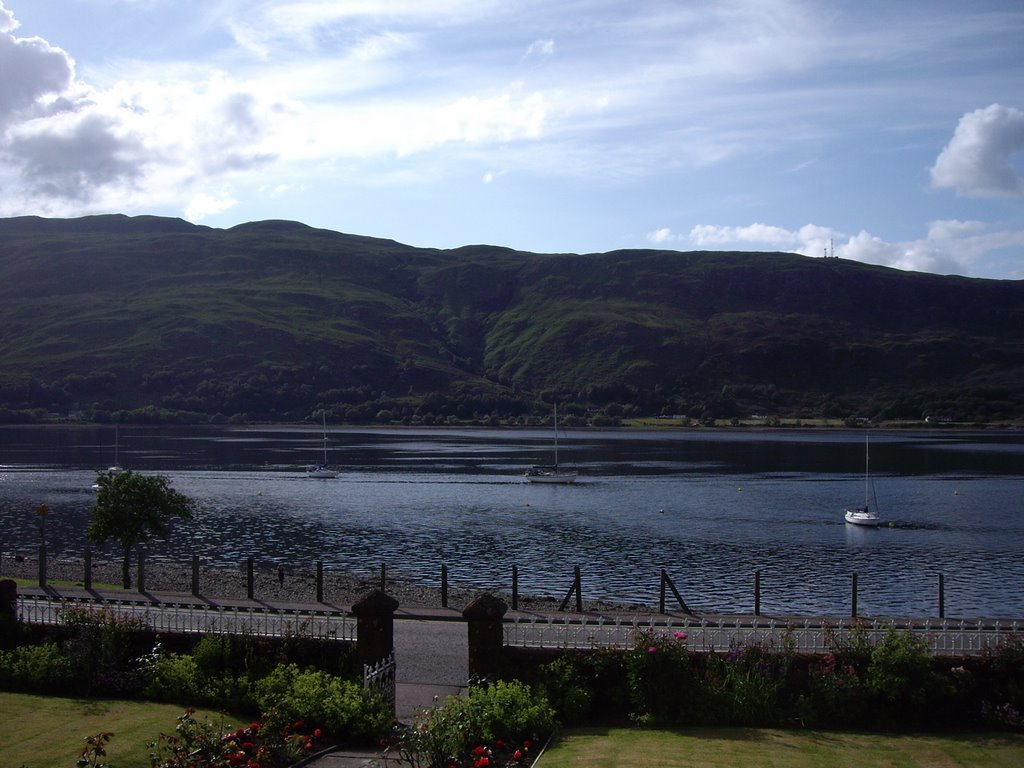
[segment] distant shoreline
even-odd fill
[[[855,432],[866,430],[897,431],[918,430],[936,434],[971,431],[994,432],[1014,432],[1024,430],[1024,420],[1002,420],[997,422],[977,423],[960,422],[890,421],[850,425],[839,419],[782,417],[779,424],[769,424],[759,419],[740,419],[738,425],[721,420],[713,424],[703,424],[696,420],[686,423],[673,417],[645,417],[614,425],[560,423],[559,429],[589,431],[620,431],[625,432],[648,431],[697,432],[708,431],[786,433],[797,431],[820,432],[824,431]],[[118,426],[132,428],[193,428],[197,427],[242,428],[321,429],[320,424],[312,421],[294,422],[254,422],[236,423],[191,422],[147,423],[125,422],[96,422],[60,419],[42,421],[0,423],[0,427],[83,428],[112,428]],[[328,429],[379,431],[425,430],[494,430],[515,432],[550,428],[550,424],[542,421],[531,425],[485,424],[470,422],[459,424],[391,424],[328,422]]]

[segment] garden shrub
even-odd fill
[[[191,655],[194,660],[199,674],[207,676],[222,676],[225,672],[235,668],[231,640],[227,635],[220,634],[204,635],[196,644]]]
[[[262,712],[275,712],[284,720],[302,721],[319,727],[339,741],[368,742],[387,732],[392,722],[392,715],[389,705],[377,694],[364,690],[360,684],[317,670],[302,670],[295,664],[283,664],[277,666],[270,674],[255,684],[255,699]]]
[[[426,768],[443,768],[455,764],[476,764],[485,757],[489,761],[498,753],[505,753],[506,762],[514,763],[522,760],[533,744],[548,736],[555,727],[555,711],[542,693],[519,681],[499,681],[471,688],[466,695],[448,697],[442,706],[429,709],[422,713],[412,729],[399,734],[389,747],[389,751],[396,751],[414,765]]]
[[[627,674],[622,652],[618,649],[601,648],[590,651],[568,651],[541,666],[537,678],[538,686],[554,708],[560,722],[565,725],[573,725],[624,719],[629,715],[629,698],[627,692]]]
[[[696,718],[698,679],[686,643],[686,632],[677,632],[673,635],[652,631],[638,632],[633,648],[626,655],[629,694],[632,705],[632,717],[641,724],[672,724],[694,722]]]
[[[195,659],[191,655],[183,654],[162,654],[158,650],[144,658],[141,670],[143,681],[143,693],[148,700],[186,704],[193,703],[198,704],[199,677],[198,666]]]
[[[881,725],[897,723],[915,725],[933,722],[939,699],[945,691],[946,683],[934,670],[933,659],[925,639],[907,631],[890,631],[872,650],[867,669],[866,685],[874,700]]]
[[[568,726],[580,725],[587,722],[591,715],[594,693],[582,673],[581,664],[575,662],[575,656],[563,655],[544,665],[540,672],[540,686],[554,710],[561,724]]]
[[[107,609],[95,610],[65,607],[60,614],[60,622],[70,635],[63,645],[63,650],[83,687],[89,693],[105,695],[136,695],[141,687],[135,660],[152,644],[153,634],[142,618],[120,616]]]
[[[74,670],[66,656],[55,642],[42,643],[42,644],[22,646],[0,653],[0,684],[4,689],[26,691],[36,693],[58,693],[66,690],[74,679]]]
[[[961,683],[974,682],[980,717],[986,724],[1024,730],[1024,638],[1017,636],[983,655],[978,671],[972,675],[961,667],[953,670],[955,682]]]
[[[254,768],[273,768],[298,764],[311,753],[322,734],[318,731],[310,731],[295,724],[280,728],[266,720],[258,721],[237,728],[225,722],[215,723],[196,720],[191,709],[178,718],[173,734],[161,734],[157,740],[150,743],[150,768],[228,768],[232,766],[250,766]]]
[[[789,654],[765,650],[758,645],[739,648],[734,647],[724,656],[710,655],[707,659],[704,678],[704,720],[720,724],[747,726],[769,726],[784,723],[792,709],[786,700],[789,678]]]
[[[867,725],[871,709],[867,689],[855,665],[844,661],[841,656],[831,652],[809,662],[807,677],[804,689],[799,701],[799,718],[805,725],[840,725],[844,727],[855,727]]]

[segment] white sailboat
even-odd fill
[[[319,479],[332,479],[337,477],[339,473],[328,466],[327,449],[326,414],[322,411],[323,435],[323,463],[318,465],[308,467],[306,471],[308,478]]]
[[[115,427],[114,456],[114,463],[107,468],[106,472],[115,475],[121,474],[124,470],[119,461],[119,427]],[[99,490],[99,482],[92,484],[92,488],[95,492]]]
[[[873,492],[873,487],[870,480],[869,461],[869,446],[867,433],[865,439],[865,496],[864,505],[845,509],[845,519],[847,523],[867,527],[878,527],[881,522],[876,511],[871,508],[868,497],[869,491]],[[875,501],[877,507],[877,499]]]
[[[558,459],[558,437],[557,404],[554,405],[554,463],[550,465],[537,465],[527,470],[525,474],[529,482],[547,484],[573,484],[579,475],[576,469],[566,469],[559,466]]]

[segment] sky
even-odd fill
[[[999,279],[1024,280],[1024,4],[1019,0],[374,0],[0,0],[0,216],[74,217],[100,213],[171,215],[214,228],[273,218],[436,249],[483,243],[542,253],[588,253],[624,249],[780,251],[846,258],[908,270]]]

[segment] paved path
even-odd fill
[[[400,722],[412,723],[418,711],[432,706],[450,695],[455,695],[466,688],[468,675],[468,647],[466,626],[463,622],[397,618],[395,624],[394,635],[396,663],[396,716]]]

